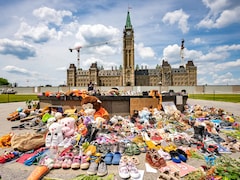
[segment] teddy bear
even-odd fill
[[[88,96],[84,98],[83,98],[81,102],[81,106],[86,109],[85,110],[83,111],[86,111],[87,110],[88,113],[89,110],[88,111],[86,108],[86,105],[89,106],[90,108],[89,109],[91,109],[91,108],[92,107],[95,111],[95,113],[93,115],[94,123],[98,126],[102,125],[102,124],[106,123],[110,120],[110,116],[108,112],[102,105],[102,103],[97,97],[93,96]],[[92,105],[91,107],[89,104],[93,104]],[[93,112],[92,110],[91,112]]]
[[[48,132],[45,139],[45,146],[48,147],[55,147],[59,145],[63,140],[62,126],[61,124],[57,122],[53,122],[48,128]]]
[[[61,126],[62,124],[62,130],[64,137],[64,138],[73,136],[75,131],[75,119],[72,117],[65,117],[64,119],[63,117],[60,121]]]
[[[143,108],[143,109],[139,111],[139,122],[142,123],[148,123],[148,121],[150,117],[151,114],[148,108],[146,107]]]

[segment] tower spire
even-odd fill
[[[132,29],[132,26],[130,16],[130,12],[129,11],[130,7],[128,7],[128,10],[126,22],[125,29]]]

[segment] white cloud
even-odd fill
[[[57,40],[57,33],[55,29],[49,29],[49,27],[43,24],[39,24],[39,25],[35,27],[31,27],[31,26],[24,22],[22,22],[20,27],[16,34],[14,35],[18,38],[23,39],[29,39],[36,43],[39,43],[46,42],[50,39],[55,37]]]
[[[97,24],[95,25],[81,25],[79,28],[77,34],[76,32],[76,37],[81,45],[81,46],[88,45],[92,45],[100,43],[102,43],[118,39],[120,39],[120,32],[118,29],[111,26],[105,26],[101,24]]]
[[[230,61],[222,63],[216,64],[215,67],[217,71],[220,71],[228,69],[231,70],[231,68],[235,68],[239,67],[240,70],[240,59],[239,59],[235,61]]]
[[[69,11],[61,10],[63,11],[57,11],[54,9],[46,7],[42,7],[37,9],[36,8],[33,12],[33,15],[40,19],[42,21],[48,23],[46,24],[51,23],[53,23],[57,25],[61,25],[62,22],[64,17],[67,16],[72,16],[72,13]]]
[[[194,44],[202,44],[206,42],[200,38],[194,38],[194,39],[190,41]]]
[[[207,16],[197,24],[197,27],[202,27],[210,29],[213,28],[221,28],[225,27],[234,23],[239,23],[240,10],[240,6],[234,7],[233,8],[229,7],[231,2],[226,0],[203,0],[204,5],[210,9],[210,10]]]
[[[11,55],[18,57],[18,58],[23,60],[24,59],[28,59],[30,57],[34,57],[36,56],[36,52],[35,48],[31,45],[23,41],[15,41],[8,39],[0,39],[0,54]]]
[[[187,33],[189,31],[188,22],[189,15],[185,13],[182,9],[181,9],[171,12],[166,13],[162,19],[163,22],[165,23],[169,23],[170,25],[174,25],[172,24],[178,23],[178,27],[180,28],[183,33]]]
[[[164,48],[163,52],[163,56],[166,60],[170,62],[176,59],[177,56],[179,60],[180,58],[180,47],[176,44],[173,45],[169,45],[165,48]]]
[[[231,51],[235,51],[240,50],[240,44],[235,44],[231,45],[227,45],[219,46],[213,49],[214,52],[218,52]]]
[[[30,70],[30,71],[24,68],[20,68],[15,66],[7,66],[2,69],[2,70],[12,73],[18,74],[21,75],[30,76],[28,75],[33,76],[38,75],[38,73],[36,72],[34,72]]]
[[[155,54],[152,48],[150,47],[145,47],[143,43],[140,43],[135,45],[136,51],[136,52],[142,59],[149,58],[154,58],[155,56]]]

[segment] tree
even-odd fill
[[[0,79],[0,85],[9,85],[9,83],[7,79],[1,78]]]

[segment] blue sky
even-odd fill
[[[39,0],[35,1],[29,0],[10,0],[8,1],[0,1],[0,10],[1,14],[0,23],[0,77],[5,78],[11,83],[18,83],[18,86],[36,86],[49,84],[55,86],[66,83],[66,70],[72,62],[77,66],[77,51],[70,52],[69,48],[80,46],[80,67],[87,70],[92,63],[96,62],[105,69],[115,68],[122,64],[122,37],[128,9],[130,7],[130,15],[135,34],[135,65],[151,68],[155,68],[157,64],[161,65],[163,59],[168,61],[172,67],[179,67],[182,63],[180,54],[181,40],[185,39],[184,63],[192,59],[198,70],[198,85],[240,85],[240,79],[240,8],[240,0],[151,0],[147,1],[135,0],[56,0]]]

